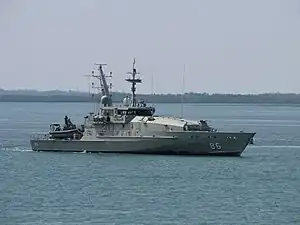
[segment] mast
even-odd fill
[[[142,80],[140,78],[136,78],[136,75],[139,74],[141,74],[136,71],[135,64],[135,59],[134,57],[133,63],[133,67],[132,72],[127,72],[128,75],[129,73],[132,77],[130,79],[130,77],[126,79],[125,80],[130,83],[132,84],[131,89],[132,94],[131,103],[132,106],[135,107],[137,102],[136,97],[136,84],[138,83],[142,83]]]

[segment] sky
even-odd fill
[[[269,92],[300,93],[300,1],[296,0],[141,0],[55,0],[48,1],[32,0],[0,0],[0,87],[5,89],[70,90],[88,91],[91,80],[84,76],[91,73],[94,68],[94,63],[107,63],[106,72],[112,71],[113,91],[130,91],[129,85],[125,80],[127,72],[132,70],[132,60],[136,57],[136,66],[144,82],[137,87],[137,93],[172,93],[191,92],[256,94]]]

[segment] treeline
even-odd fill
[[[276,93],[251,95],[233,94],[218,94],[196,93],[186,93],[182,96],[179,94],[166,94],[144,95],[137,95],[138,98],[153,103],[179,103],[182,101],[185,103],[251,103],[288,104],[300,104],[300,94],[286,94]],[[91,102],[95,101],[101,97],[99,96],[95,96],[93,97],[88,93],[72,91],[67,92],[61,91],[46,91],[42,92],[31,90],[22,90],[12,91],[0,89],[0,102]],[[117,92],[113,93],[113,98],[114,102],[121,102],[127,94],[128,97],[130,94],[126,93],[122,93]]]

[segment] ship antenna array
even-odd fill
[[[154,94],[155,96],[154,89],[154,77],[155,73],[154,70],[153,70],[151,78],[151,88],[152,102],[152,106],[154,106],[154,102],[153,104],[154,100]]]
[[[95,84],[93,80],[90,84],[90,78],[89,80],[89,94],[91,97],[93,102],[94,100],[95,94],[93,93],[91,93],[91,88],[94,89],[99,90],[97,91],[101,90],[101,81],[99,78],[99,86],[95,86]],[[91,74],[84,75],[85,77],[92,78],[97,78],[98,80],[98,76],[96,74],[95,76],[95,72],[93,69],[91,73]],[[96,98],[96,104],[94,104],[94,111],[92,112],[96,112],[96,106],[98,105],[97,100]]]
[[[142,80],[141,79],[136,77],[137,74],[141,74],[137,72],[135,66],[135,59],[134,57],[133,64],[132,72],[128,72],[126,73],[132,76],[126,79],[125,80],[130,83],[132,84],[131,87],[132,96],[131,103],[132,106],[135,107],[137,102],[136,97],[136,84],[138,83],[142,83]]]
[[[184,114],[183,109],[183,101],[184,93],[185,79],[186,65],[184,64],[183,72],[182,81],[182,86],[181,101],[181,105],[180,103],[181,107],[181,118],[183,118],[183,112]]]

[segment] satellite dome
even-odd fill
[[[123,105],[125,106],[129,106],[130,104],[130,99],[127,95],[123,100]]]
[[[102,96],[101,99],[101,103],[105,105],[109,104],[109,100],[108,96],[104,95],[106,96]]]

